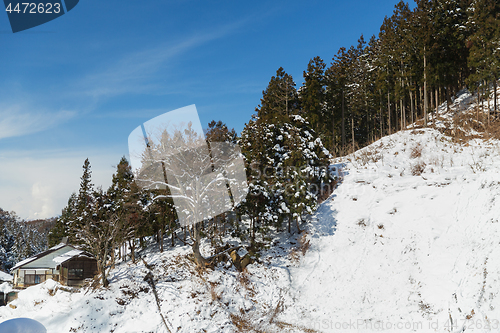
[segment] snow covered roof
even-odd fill
[[[26,259],[18,263],[13,267],[11,269],[12,272],[15,269],[19,268],[27,264],[43,257],[66,246],[70,247],[74,249],[74,247],[70,245],[63,243],[61,243],[57,245],[53,247],[52,247],[46,251],[38,254],[32,257]]]
[[[52,260],[58,264],[60,264],[75,257],[80,256],[91,257],[87,254],[89,253],[83,252],[85,251],[75,249],[75,250],[70,251],[59,256]]]
[[[25,265],[39,258],[35,257],[31,257],[29,258],[28,258],[24,260],[23,260],[15,265],[11,270],[13,270],[20,267]]]
[[[59,244],[54,246],[49,249],[50,250],[56,250],[61,248],[69,244],[64,243],[61,243]]]
[[[0,281],[12,281],[13,277],[9,274],[6,273],[2,271],[0,271]]]

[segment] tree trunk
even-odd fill
[[[484,102],[485,98],[484,98],[487,93],[486,81],[483,80],[483,91],[481,101],[481,106],[482,120],[484,121],[485,116],[484,109]]]
[[[251,243],[254,244],[255,242],[255,236],[256,222],[257,218],[255,217],[253,217],[251,221],[252,226],[251,231]]]
[[[400,98],[400,107],[401,125],[401,130],[404,130],[406,128],[405,113],[403,104],[403,100],[404,99]]]
[[[115,267],[114,263],[115,261],[115,251],[112,251],[111,255],[112,259],[112,264],[113,262],[112,267],[113,268]],[[119,252],[120,254],[120,251]]]
[[[344,91],[342,91],[342,122],[341,126],[342,136],[342,149],[346,148],[345,147],[346,142],[345,138],[345,119],[344,102]]]
[[[494,112],[496,116],[497,110],[497,81],[495,77],[493,82],[494,86]]]
[[[127,255],[127,251],[126,242],[124,242],[123,245],[123,254],[122,259],[124,263],[126,260]]]
[[[398,132],[398,118],[397,120],[398,114],[398,103],[396,97],[396,93],[394,94],[395,100],[395,105],[394,111],[395,109],[394,120],[394,126],[395,124],[394,131],[397,132]]]
[[[160,251],[162,254],[164,250],[163,241],[163,229],[161,225],[158,231],[158,237],[160,249]]]
[[[194,240],[192,247],[195,263],[200,267],[201,267],[205,268],[209,263],[201,254],[199,248],[201,239],[200,230],[200,226],[198,222],[193,228],[194,236],[193,238]]]
[[[438,109],[439,105],[438,96],[438,91],[439,90],[435,89],[435,112],[434,121],[438,115]],[[435,125],[435,120],[434,122],[434,127]]]
[[[487,107],[488,109],[487,116],[488,120],[487,118],[488,128],[490,125],[490,97],[489,84],[488,82],[486,86],[487,88]]]
[[[336,151],[335,133],[335,120],[334,113],[332,110],[332,150],[335,158],[337,156]]]
[[[415,94],[416,98],[416,103],[415,101],[416,109],[416,117],[422,116],[423,118],[423,87],[418,87],[418,94],[419,95]],[[417,102],[417,98],[418,96],[418,100]]]
[[[371,123],[372,119],[371,114],[372,113],[368,112],[368,107],[366,91],[365,92],[365,112],[367,113],[368,137],[368,142],[371,143],[373,139],[373,124]]]
[[[106,288],[109,284],[109,282],[106,275],[105,268],[104,264],[102,262],[99,269],[100,270],[101,280],[102,286]]]
[[[442,88],[443,87],[439,86],[438,91],[438,102],[437,104],[439,104],[439,102],[443,100]]]
[[[451,111],[450,110],[451,100],[451,95],[449,91],[450,89],[449,85],[448,88],[447,86],[445,90],[447,105],[447,112]]]
[[[352,138],[352,151],[354,154],[355,150],[355,145],[354,128],[354,120],[352,115],[351,122]]]
[[[479,113],[480,97],[480,90],[478,86],[477,91],[477,101],[476,116],[476,120],[479,121]]]
[[[411,116],[412,128],[414,128],[414,104],[413,93],[410,89],[410,102]]]
[[[296,221],[296,225],[298,234],[302,233],[302,230],[300,229],[299,222],[299,216],[297,216]]]
[[[380,138],[382,138],[384,136],[383,131],[383,124],[382,107],[382,96],[381,89],[379,89],[380,102],[379,105],[380,129]]]
[[[401,59],[400,79],[400,84],[401,90],[400,101],[401,121],[401,130],[405,129],[406,127],[406,115],[403,101],[404,97],[404,93],[403,74],[403,63]]]
[[[131,257],[132,263],[136,264],[135,263],[135,241],[132,239],[129,240],[129,245],[131,253]]]
[[[424,92],[424,127],[427,127],[428,115],[428,104],[427,85],[426,66],[426,60],[425,49],[425,45],[424,48]]]
[[[387,95],[388,111],[388,134],[391,135],[391,116],[390,99],[390,92],[388,91]]]

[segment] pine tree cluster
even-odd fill
[[[32,256],[37,253],[42,252],[47,249],[47,235],[25,221],[21,220],[14,212],[9,212],[5,211],[0,208],[0,270],[7,271],[11,268],[18,262]]]
[[[319,56],[311,59],[304,74],[304,83],[298,90],[298,101],[302,113],[333,155],[340,156],[372,142],[376,139],[404,128],[419,118],[425,126],[439,104],[446,100],[450,106],[452,97],[465,86],[471,91],[483,92],[481,98],[489,98],[487,85],[496,85],[500,68],[500,2],[492,0],[417,0],[415,9],[411,10],[406,2],[400,1],[395,7],[393,15],[384,19],[378,37],[372,36],[368,42],[361,35],[357,44],[347,49],[342,47],[333,58],[329,68]],[[284,71],[280,67],[276,77],[286,77]],[[289,101],[297,101],[290,91]],[[496,101],[493,110],[497,113]]]

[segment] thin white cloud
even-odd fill
[[[0,105],[0,139],[11,137],[16,137],[43,131],[56,126],[74,117],[76,113],[72,111],[64,111],[50,112],[41,110],[37,110],[32,106],[25,104],[15,104],[11,105]]]
[[[105,189],[110,185],[112,176],[121,156],[115,149],[108,152],[100,151],[82,151],[78,152],[60,151],[47,151],[43,152],[35,151],[11,152],[0,151],[0,208],[10,211],[15,211],[20,218],[29,219],[45,218],[59,215],[66,205],[71,192],[78,192],[83,162],[88,157],[91,163],[93,183],[97,186],[101,186]]]
[[[161,84],[151,83],[151,78],[158,75],[159,70],[166,66],[170,60],[206,43],[226,36],[234,32],[249,21],[248,18],[237,22],[223,26],[219,29],[190,36],[174,44],[166,44],[149,49],[132,53],[127,55],[122,58],[115,61],[105,69],[88,76],[82,80],[81,85],[85,93],[95,98],[108,97],[129,93],[141,93],[145,92],[152,93],[162,90],[165,87]]]

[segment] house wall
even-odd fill
[[[66,262],[62,264],[61,271],[61,283],[70,286],[81,286],[85,279],[94,277],[95,274],[97,274],[97,263],[95,259],[87,258],[76,258]],[[70,274],[71,272],[73,275],[76,269],[81,269],[81,277],[76,277]]]
[[[53,279],[57,281],[59,272],[57,270],[49,269],[17,269],[14,273],[14,282],[15,280],[14,287],[17,288],[26,288],[31,285],[37,284],[45,281],[49,279]]]

